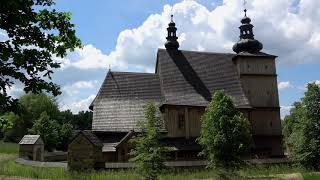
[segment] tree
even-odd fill
[[[4,134],[7,130],[12,128],[13,126],[13,122],[15,118],[16,118],[14,113],[7,113],[5,114],[0,116],[0,138],[3,138]]]
[[[202,153],[209,161],[209,166],[216,168],[229,168],[236,167],[242,163],[240,157],[248,152],[250,144],[250,140],[251,136],[250,131],[250,124],[248,120],[237,110],[233,104],[231,97],[227,96],[223,91],[216,91],[213,96],[213,97],[202,118],[202,127],[200,135],[198,139],[199,144],[203,147]]]
[[[57,147],[57,149],[65,151],[68,149],[68,145],[69,141],[72,136],[73,128],[71,124],[67,123],[66,123],[62,125],[60,130],[59,133],[59,141]]]
[[[34,94],[30,93],[20,97],[18,103],[18,108],[15,114],[20,118],[16,118],[14,122],[13,121],[13,126],[12,131],[7,135],[11,135],[15,137],[17,139],[14,141],[19,141],[23,136],[24,135],[28,133],[28,129],[32,128],[33,125],[35,120],[39,119],[42,113],[45,112],[50,118],[55,120],[59,118],[60,117],[60,113],[58,105],[56,101],[53,97],[43,93],[38,94]],[[8,139],[12,139],[14,138],[10,138]]]
[[[50,118],[46,112],[43,112],[40,116],[40,118],[35,121],[32,127],[29,131],[32,134],[39,134],[42,138],[44,142],[46,150],[51,151],[57,146],[59,138],[59,124],[54,120],[50,119]]]
[[[54,60],[53,56],[61,57],[65,57],[68,50],[72,51],[77,47],[81,47],[81,42],[76,36],[74,28],[74,24],[70,23],[71,13],[59,12],[52,8],[54,4],[53,0],[0,0],[0,30],[5,32],[9,37],[5,40],[0,42],[0,112],[8,110],[15,111],[18,102],[7,94],[7,90],[16,82],[20,81],[24,86],[25,92],[40,93],[44,91],[52,93],[55,96],[61,93],[59,87],[50,80],[54,69],[60,67],[59,63]]]
[[[93,114],[91,111],[82,111],[78,112],[78,114],[75,114],[73,119],[72,122],[73,125],[75,129],[86,130],[91,129],[92,122],[92,118]]]
[[[301,102],[297,102],[294,104],[294,108],[290,111],[290,115],[286,116],[284,122],[284,133],[286,144],[290,154],[290,157],[295,161],[306,167],[310,167],[318,169],[320,168],[320,86],[314,83],[309,83],[304,96],[301,100]]]
[[[162,124],[160,118],[156,116],[156,108],[154,104],[147,104],[145,108],[145,115],[146,121],[142,121],[138,124],[142,132],[140,133],[132,139],[132,142],[135,146],[130,153],[134,157],[130,160],[136,163],[136,169],[138,173],[147,179],[156,179],[157,177],[165,168],[164,162],[165,160],[166,149],[160,144]]]

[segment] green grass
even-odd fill
[[[304,180],[319,180],[320,178],[320,173],[304,173],[303,176]]]
[[[0,153],[7,154],[18,154],[18,144],[14,143],[9,143],[3,142],[1,139],[0,142]]]
[[[238,171],[234,173],[219,171],[200,169],[186,169],[182,170],[170,171],[160,176],[160,180],[175,180],[208,179],[248,179],[250,178],[255,179],[263,177],[266,179],[270,179],[273,178],[277,179],[281,176],[275,176],[276,174],[280,174],[301,173],[305,179],[309,180],[316,179],[320,179],[320,174],[311,173],[306,170],[302,168],[296,167],[284,166],[259,167],[246,168]],[[102,171],[80,172],[80,173],[68,171],[62,168],[42,168],[26,166],[18,164],[11,160],[8,160],[0,162],[0,174],[7,176],[15,176],[32,178],[41,179],[67,179],[76,179],[80,180],[85,179],[98,179],[131,180],[140,179],[138,175],[132,170],[117,170],[119,171],[111,170]]]
[[[75,179],[80,180],[85,179],[94,180],[96,179],[129,180],[142,179],[132,170],[110,170],[102,171],[80,172],[71,172],[61,168],[43,168],[21,165],[14,162],[14,160],[17,156],[18,152],[18,145],[13,143],[4,143],[0,140],[0,175],[7,177],[22,177],[40,179],[59,179],[64,180]],[[297,166],[281,165],[274,165],[267,167],[260,166],[254,167],[247,167],[233,173],[222,171],[218,171],[202,169],[191,169],[169,170],[158,178],[164,180],[175,180],[214,179],[255,179],[259,178],[270,179],[279,179],[279,174],[284,174],[301,173],[305,180],[315,180],[320,179],[320,173],[316,173],[306,169]]]
[[[0,174],[2,174],[8,176],[16,176],[33,178],[40,179],[62,179],[60,180],[67,179],[65,180],[72,179],[76,179],[80,180],[85,179],[116,179],[114,180],[120,179],[118,180],[127,179],[139,179],[138,176],[134,175],[134,173],[129,171],[104,171],[98,172],[94,171],[90,172],[70,172],[62,168],[43,168],[27,166],[17,164],[13,161],[5,161],[7,162],[3,162],[0,166]]]

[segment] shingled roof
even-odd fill
[[[214,53],[187,51],[183,51],[159,49],[157,54],[156,73],[143,73],[113,72],[109,71],[96,97],[91,106],[93,107],[93,114],[92,131],[98,131],[121,132],[129,132],[130,130],[139,131],[137,127],[137,122],[144,119],[144,107],[147,102],[154,102],[160,106],[165,104],[172,105],[203,106],[207,106],[211,99],[212,93],[216,90],[223,89],[227,94],[231,96],[237,108],[250,108],[249,102],[245,95],[235,66],[232,60],[237,54],[219,53]]]
[[[138,130],[137,122],[144,119],[144,106],[149,102],[160,103],[161,96],[159,76],[151,73],[139,73],[117,72],[113,72],[109,71],[93,103],[93,115],[92,130],[95,131],[127,132],[131,130]]]
[[[20,140],[19,144],[22,145],[27,145],[40,144],[44,144],[40,136],[41,135],[24,135],[24,137]]]
[[[232,60],[237,54],[219,53],[198,52],[192,51],[169,51],[165,49],[159,49],[157,56],[157,64],[156,73],[159,74],[161,84],[163,104],[197,106],[207,106],[211,99],[212,93],[216,90],[224,90],[227,94],[231,96],[235,104],[239,108],[250,108],[250,104],[243,91],[239,77],[238,77],[236,68]]]

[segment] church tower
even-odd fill
[[[178,50],[179,46],[179,42],[177,41],[178,37],[176,35],[177,27],[176,29],[175,24],[173,20],[173,15],[171,15],[171,21],[168,25],[169,27],[167,29],[168,34],[166,38],[167,40],[167,42],[165,44],[166,49],[171,50]]]
[[[242,85],[244,91],[252,107],[248,114],[248,118],[251,122],[252,128],[253,141],[252,154],[256,154],[262,157],[270,157],[283,156],[282,141],[282,134],[280,114],[280,110],[278,94],[277,81],[276,66],[275,62],[276,56],[261,52],[263,45],[258,40],[254,39],[253,26],[249,17],[247,17],[247,10],[244,10],[245,14],[241,20],[240,33],[240,39],[233,47],[233,51],[237,53],[233,60],[236,66]]]

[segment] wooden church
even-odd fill
[[[223,90],[231,96],[235,106],[250,120],[252,132],[251,156],[263,158],[283,156],[282,139],[279,100],[278,95],[275,56],[261,52],[263,46],[258,40],[254,39],[253,26],[249,17],[245,15],[241,20],[240,33],[240,40],[232,47],[235,54],[179,50],[179,45],[176,34],[177,29],[173,20],[169,23],[167,39],[164,49],[158,49],[154,73],[119,72],[109,71],[96,97],[89,108],[93,111],[92,133],[101,141],[103,157],[105,162],[125,162],[129,160],[130,145],[129,140],[135,133],[139,133],[137,122],[144,119],[144,106],[149,102],[153,102],[158,106],[160,115],[165,126],[165,137],[162,141],[170,150],[170,160],[196,160],[201,149],[195,140],[199,136],[201,127],[201,117],[210,101],[213,93],[217,90]]]

